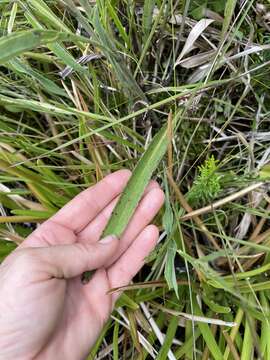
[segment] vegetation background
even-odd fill
[[[121,0],[62,0],[0,0],[0,212],[0,258],[4,258],[41,222],[48,218],[74,196],[109,173],[121,168],[133,169],[159,129],[165,124],[168,128],[169,143],[167,152],[154,174],[166,193],[165,206],[155,220],[160,229],[160,241],[157,249],[147,260],[147,264],[131,285],[126,288],[103,332],[88,359],[227,359],[270,359],[270,287],[269,276],[270,224],[269,166],[270,154],[270,79],[269,75],[270,53],[270,2],[247,0],[149,0],[143,1]],[[172,119],[177,119],[176,131],[171,131]]]

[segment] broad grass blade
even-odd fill
[[[226,5],[224,13],[224,20],[222,28],[222,32],[221,39],[223,40],[230,26],[231,21],[234,13],[235,7],[237,3],[237,1],[235,0],[228,0],[226,3]]]
[[[152,25],[153,19],[153,13],[156,1],[154,0],[146,0],[144,3],[143,12],[142,25],[144,36],[144,40],[146,41],[150,33]]]
[[[63,33],[55,31],[47,30],[29,30],[25,31],[19,32],[0,38],[0,64],[1,64],[24,52],[35,48],[39,46],[58,41],[69,41],[76,38],[76,36],[67,33]],[[78,39],[82,40],[82,37],[78,37]]]
[[[167,125],[166,123],[156,135],[140,160],[137,165],[112,215],[104,232],[103,236],[113,234],[119,237],[121,236],[133,214],[153,173],[156,169],[158,165],[165,153],[167,148],[169,139],[167,133]]]

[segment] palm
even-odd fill
[[[163,201],[163,194],[157,183],[151,182],[128,227],[120,240],[117,252],[106,267],[98,270],[87,285],[82,285],[80,277],[67,280],[54,279],[54,283],[48,283],[48,288],[43,290],[46,294],[50,293],[49,303],[41,304],[37,301],[33,306],[37,308],[32,310],[42,318],[43,306],[54,308],[50,314],[53,318],[42,331],[47,333],[47,337],[43,335],[44,343],[40,340],[35,343],[42,359],[49,358],[56,358],[55,354],[61,352],[61,358],[70,359],[83,359],[87,354],[94,343],[105,322],[108,318],[118,294],[107,295],[109,289],[126,285],[143,265],[144,259],[154,247],[157,239],[158,232],[155,226],[147,226],[159,209]],[[48,221],[42,225],[23,243],[22,247],[39,247],[51,245],[70,244],[76,242],[89,244],[98,241],[116,203],[119,195],[123,189],[130,175],[129,171],[119,171],[109,176],[95,186],[85,191],[75,198]],[[34,342],[35,332],[32,337]]]

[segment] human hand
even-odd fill
[[[104,241],[99,240],[119,196],[126,184],[131,172],[126,170],[121,170],[108,176],[94,186],[82,192],[66,205],[50,219],[37,228],[16,250],[5,259],[0,268],[0,360],[15,359],[19,360],[42,359],[84,359],[97,338],[112,309],[119,294],[107,295],[108,290],[128,284],[143,265],[145,258],[155,246],[158,236],[158,229],[153,225],[148,225],[162,205],[164,198],[163,193],[156,182],[150,182],[142,200],[121,239],[111,238]],[[88,284],[83,285],[80,276],[83,272],[92,269],[98,269]]]

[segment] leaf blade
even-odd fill
[[[52,43],[59,41],[71,40],[76,38],[76,36],[71,34],[65,33],[49,30],[38,30],[30,30],[13,33],[4,37],[0,38],[0,64],[2,64],[16,56],[17,56],[24,52],[45,44]],[[82,40],[82,38],[79,39]]]
[[[120,237],[132,216],[137,206],[152,175],[165,153],[168,145],[167,125],[166,123],[156,135],[138,163],[114,211],[102,236],[113,234]]]

